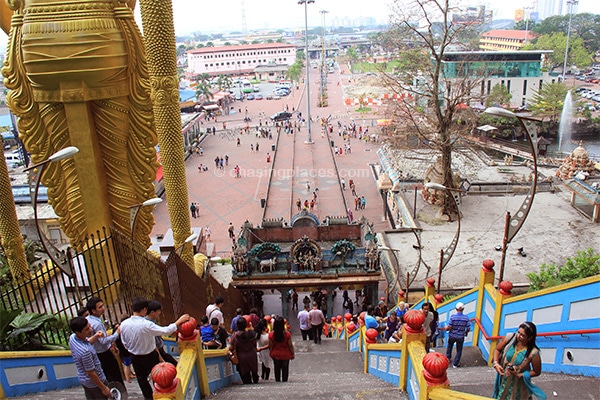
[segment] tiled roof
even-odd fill
[[[527,31],[527,39],[531,39],[538,36],[531,31],[517,30],[491,30],[480,35],[484,38],[497,38],[514,39],[525,40],[525,36]]]

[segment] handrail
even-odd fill
[[[587,334],[600,333],[600,328],[593,329],[583,329],[566,331],[546,332],[541,333],[537,333],[537,336],[544,337],[558,336],[575,335],[582,335]],[[486,340],[496,340],[504,338],[502,335],[498,336],[492,336],[488,335],[481,323],[479,319],[475,318],[471,318],[470,321],[476,323],[480,329],[483,335]]]

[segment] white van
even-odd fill
[[[4,156],[7,166],[14,168],[17,167],[22,164],[22,160],[19,154],[13,153],[5,153]]]

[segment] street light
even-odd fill
[[[312,140],[311,119],[310,108],[310,96],[309,65],[308,42],[308,36],[307,13],[307,7],[308,3],[314,3],[316,0],[299,0],[297,4],[304,4],[305,12],[305,37],[306,71],[306,86],[307,109],[308,131],[308,137],[305,143],[310,144],[314,143]]]
[[[526,24],[525,31],[525,35],[524,44],[526,45],[528,42],[528,25],[529,19],[527,15],[527,11],[530,11],[534,8],[531,6],[527,7],[524,7]],[[529,13],[529,17],[531,14],[532,13]]]
[[[499,283],[503,280],[506,253],[508,245],[521,228],[532,206],[536,191],[538,171],[537,166],[537,157],[536,146],[538,141],[537,134],[538,127],[535,119],[518,115],[510,111],[497,107],[490,107],[485,110],[484,113],[500,117],[509,118],[517,118],[527,134],[526,136],[530,146],[531,155],[533,160],[533,178],[532,185],[515,216],[511,217],[510,211],[506,213],[505,227],[502,246],[502,250],[501,263],[498,278]]]
[[[568,52],[570,35],[571,27],[572,12],[573,6],[578,4],[578,0],[567,0],[567,6],[570,6],[568,11],[569,13],[569,19],[567,33],[566,46],[565,51],[565,55],[563,67],[563,82],[567,81],[566,80],[566,77]]]
[[[198,233],[195,232],[193,233],[187,237],[182,245],[175,249],[176,254],[180,256],[181,256],[181,254],[185,245],[191,242],[192,242],[198,238]]]
[[[40,241],[51,261],[71,278],[73,274],[73,270],[68,255],[57,248],[47,237],[40,227],[38,217],[37,200],[41,178],[46,167],[50,163],[60,161],[73,156],[80,150],[77,147],[69,146],[53,154],[47,159],[23,170],[29,173],[29,184],[33,210],[34,210],[34,220]]]
[[[147,200],[141,203],[136,204],[131,206],[129,206],[130,210],[130,233],[132,241],[134,240],[134,229],[137,218],[139,211],[142,207],[155,205],[161,203],[164,199],[156,197]]]
[[[437,290],[438,294],[440,292],[441,280],[442,271],[448,263],[453,255],[455,251],[460,237],[461,221],[460,211],[456,199],[452,193],[447,193],[452,199],[454,203],[455,207],[457,211],[457,230],[454,237],[448,247],[440,250],[440,259],[438,271]],[[443,190],[448,192],[457,191],[461,191],[458,189],[450,188],[435,182],[428,182],[424,184],[425,188],[436,190]]]

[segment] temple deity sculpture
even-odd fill
[[[0,14],[5,31],[8,16],[12,13],[7,54],[2,70],[5,85],[10,91],[7,97],[7,106],[18,118],[19,133],[34,163],[48,159],[54,153],[68,146],[77,146],[80,152],[73,158],[49,164],[41,181],[48,188],[48,198],[60,220],[61,227],[73,245],[84,242],[87,237],[103,227],[115,226],[124,232],[129,232],[129,207],[155,196],[153,184],[158,166],[155,147],[158,143],[150,94],[151,90],[141,33],[134,21],[132,10],[135,1],[102,0],[13,0],[1,3]],[[150,207],[143,207],[139,212],[134,236],[136,241],[149,246],[149,234],[154,223]]]

